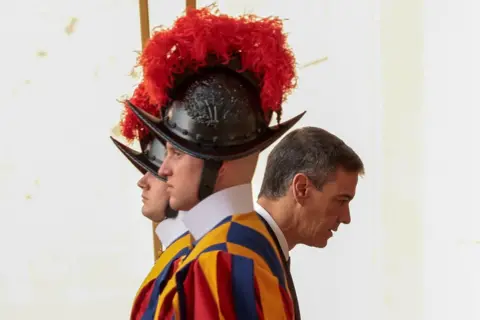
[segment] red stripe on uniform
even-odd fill
[[[279,288],[280,290],[287,319],[294,319],[294,308],[293,301],[290,296],[288,292],[284,287],[279,284]]]
[[[184,292],[188,292],[185,297],[187,312],[185,319],[211,320],[215,320],[219,319],[218,308],[209,286],[208,282],[198,261],[198,260],[191,263],[189,267],[188,274],[184,282]]]
[[[262,307],[260,296],[260,291],[258,285],[257,279],[258,278],[254,277],[254,284],[256,299],[256,307],[257,313],[259,320],[264,320],[263,308]]]
[[[143,287],[141,292],[138,294],[137,298],[134,303],[132,310],[130,319],[133,320],[140,320],[148,306],[150,299],[150,297],[154,287],[153,284],[155,283],[155,279],[154,279],[148,283]]]
[[[231,257],[228,253],[224,252],[217,252],[217,284],[219,300],[219,307],[226,320],[235,320],[236,318],[234,307],[234,297],[232,297],[232,272]]]

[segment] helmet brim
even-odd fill
[[[157,137],[170,143],[176,148],[187,154],[200,159],[208,160],[225,161],[239,159],[264,150],[286,133],[290,129],[303,117],[306,111],[284,122],[272,127],[268,127],[254,139],[243,144],[223,147],[210,144],[204,144],[184,139],[171,131],[166,123],[166,120],[155,117],[137,107],[127,100],[127,105],[147,128]]]

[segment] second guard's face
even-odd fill
[[[203,160],[193,157],[182,152],[175,148],[169,143],[166,144],[167,153],[163,163],[158,172],[161,175],[167,177],[167,191],[170,197],[170,208],[177,210],[188,211],[198,203],[198,192],[201,174],[203,169]]]
[[[165,217],[165,209],[167,208],[168,200],[167,186],[166,183],[148,172],[138,181],[137,185],[142,189],[142,200],[143,204],[142,211],[143,215],[154,222],[158,222],[162,221]]]
[[[307,245],[322,248],[326,246],[328,241],[338,229],[341,224],[349,224],[351,220],[350,213],[349,204],[355,195],[358,178],[358,173],[347,172],[342,169],[338,169],[334,180],[326,183],[320,191],[313,186],[311,194],[306,204],[302,215],[304,239]]]

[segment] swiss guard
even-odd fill
[[[158,172],[167,177],[170,205],[173,209],[186,211],[183,221],[195,240],[194,247],[179,263],[157,296],[154,316],[147,319],[299,319],[299,312],[288,264],[269,223],[254,211],[251,184],[259,153],[280,138],[303,116],[304,112],[291,119],[273,126],[268,126],[275,111],[279,123],[283,102],[296,85],[295,59],[287,43],[281,19],[273,17],[263,18],[251,14],[237,17],[220,14],[211,7],[199,9],[190,9],[175,21],[172,27],[158,30],[147,43],[139,59],[139,64],[143,68],[144,86],[151,105],[158,106],[160,111],[154,116],[132,100],[127,101],[128,106],[154,137],[166,142],[167,155]]]
[[[155,231],[163,246],[164,250],[143,282],[135,297],[130,320],[152,319],[155,311],[157,298],[166,281],[173,271],[180,258],[186,255],[192,247],[193,239],[183,223],[181,216],[186,213],[171,209],[167,202],[165,206],[152,209],[159,220]],[[128,142],[139,140],[141,152],[132,149],[111,137],[114,144],[122,153],[144,176],[151,175],[153,179],[158,179],[157,183],[166,184],[166,178],[158,175],[158,171],[163,161],[165,154],[165,142],[148,133],[148,129],[143,125],[129,108],[125,108],[123,117],[120,123],[121,132]],[[140,83],[129,100],[147,113],[158,115],[158,109],[150,103],[145,91],[143,83]]]

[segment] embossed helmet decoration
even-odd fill
[[[123,144],[114,138],[110,137],[114,144],[131,163],[143,174],[150,173],[162,181],[166,181],[166,178],[158,175],[158,171],[163,162],[165,155],[165,142],[149,133],[148,129],[140,122],[131,109],[125,106],[122,120],[120,122],[121,134],[130,142],[138,138],[141,148],[141,152],[134,150]],[[153,114],[158,114],[158,107],[150,103],[143,83],[140,83],[138,87],[136,88],[132,97],[129,101],[145,112]],[[165,213],[167,218],[173,218],[177,216],[178,212],[167,206]]]
[[[279,120],[284,100],[296,85],[295,59],[287,44],[281,19],[272,17],[262,18],[252,15],[246,15],[236,18],[214,12],[211,6],[203,9],[189,9],[185,16],[178,18],[171,28],[158,30],[147,44],[139,60],[143,70],[145,88],[152,104],[160,106],[165,116],[160,119],[143,110],[133,101],[126,101],[130,108],[157,138],[163,139],[186,154],[205,160],[198,195],[201,200],[212,194],[218,173],[223,161],[238,159],[262,151],[283,135],[303,116],[304,112],[289,120],[272,127],[268,126],[272,113],[276,112]]]

